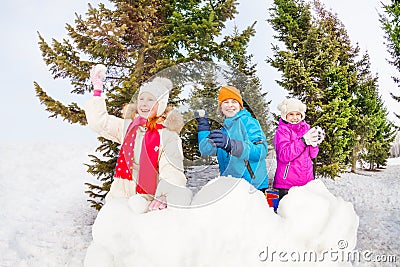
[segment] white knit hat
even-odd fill
[[[152,80],[152,81],[144,83],[140,88],[138,96],[140,96],[142,93],[147,92],[151,94],[157,99],[158,105],[157,115],[155,116],[161,116],[162,114],[165,110],[166,109],[169,97],[169,93],[173,86],[172,82],[168,78],[157,77]]]
[[[305,117],[306,107],[307,106],[300,101],[300,100],[293,98],[288,98],[290,99],[285,99],[283,102],[278,105],[278,110],[281,111],[281,118],[286,121],[286,115],[290,112],[300,112],[303,120]]]

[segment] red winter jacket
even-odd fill
[[[318,147],[307,146],[301,139],[306,132],[311,128],[304,120],[297,124],[291,124],[280,119],[273,142],[276,150],[277,168],[273,184],[274,188],[283,189],[289,189],[293,186],[301,186],[306,184],[310,181],[314,179],[313,172],[312,158],[316,157],[319,151]]]

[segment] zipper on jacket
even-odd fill
[[[286,166],[284,174],[283,179],[287,179],[286,178],[288,174],[288,172],[290,165],[290,161]]]

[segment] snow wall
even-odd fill
[[[321,180],[315,180],[302,187],[293,187],[282,200],[276,213],[268,205],[264,195],[250,186],[245,180],[228,177],[217,177],[204,186],[193,198],[191,208],[168,208],[164,210],[139,214],[131,210],[127,199],[115,199],[105,204],[98,215],[92,229],[93,240],[86,253],[85,267],[118,266],[172,266],[178,267],[192,266],[310,266],[351,266],[351,255],[355,247],[359,219],[355,212],[352,204],[334,196],[327,189]]]

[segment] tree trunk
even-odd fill
[[[356,173],[357,169],[357,148],[355,147],[358,147],[354,145],[352,151],[351,167],[351,171],[352,173]]]

